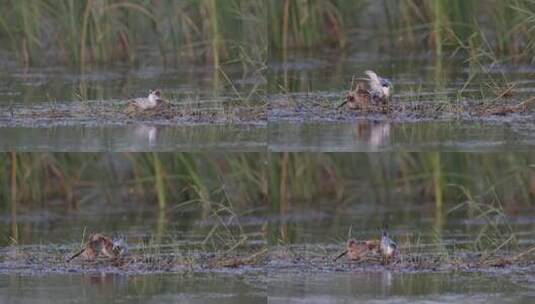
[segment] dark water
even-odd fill
[[[480,232],[490,228],[490,223],[495,221],[500,225],[508,224],[514,230],[517,241],[523,247],[535,246],[535,209],[530,207],[519,209],[520,214],[502,217],[496,216],[489,219],[468,216],[465,212],[448,213],[447,211],[439,212],[433,207],[432,203],[420,204],[404,201],[397,204],[383,204],[374,208],[370,205],[362,204],[356,204],[349,206],[338,206],[334,208],[328,208],[329,202],[324,207],[298,206],[291,209],[281,217],[274,216],[273,221],[273,232],[279,234],[282,230],[287,237],[283,240],[292,244],[307,245],[339,246],[341,250],[345,241],[351,236],[360,240],[380,238],[380,227],[388,226],[391,233],[400,244],[413,244],[421,242],[422,246],[434,250],[438,250],[440,246],[462,246],[458,248],[470,248]]]
[[[209,149],[227,151],[237,150],[242,151],[266,151],[266,128],[259,126],[223,125],[213,126],[206,125],[198,126],[156,126],[148,124],[137,124],[124,126],[94,126],[90,127],[82,126],[32,127],[10,127],[0,128],[0,151],[41,151],[62,152],[121,151],[188,151],[205,150]]]
[[[0,72],[0,101],[4,104],[28,104],[88,100],[117,100],[142,96],[146,96],[149,90],[159,88],[165,96],[174,96],[181,100],[197,97],[201,99],[211,98],[219,96],[223,98],[235,98],[242,94],[251,93],[256,94],[254,88],[262,87],[265,81],[259,75],[252,73],[244,73],[239,65],[224,65],[224,70],[231,81],[230,83],[210,65],[201,65],[183,62],[177,63],[165,63],[155,58],[143,58],[137,65],[124,65],[118,64],[106,67],[92,68],[82,71],[77,67],[72,68],[61,65],[32,67],[27,69],[20,67],[19,63],[5,54],[0,54],[0,64],[3,68]],[[159,54],[149,53],[148,56],[156,56]]]
[[[300,274],[285,273],[275,274],[269,277],[269,303],[430,303],[532,303],[535,299],[535,291],[512,282],[510,280],[491,275],[475,274],[413,273],[392,273],[388,271],[380,273],[312,273]]]
[[[26,211],[19,211],[14,219],[13,214],[5,213],[0,215],[0,229],[6,236],[11,235],[12,223],[17,222],[18,235],[17,244],[21,246],[32,246],[42,244],[50,244],[50,246],[70,246],[74,249],[78,248],[84,234],[101,233],[112,236],[118,233],[126,238],[131,248],[142,247],[145,241],[157,244],[172,244],[180,247],[184,247],[200,245],[212,229],[223,221],[226,228],[221,227],[215,232],[221,232],[227,228],[237,233],[238,226],[246,234],[250,245],[261,246],[264,242],[259,231],[264,222],[262,209],[254,206],[237,208],[237,212],[247,212],[248,216],[244,216],[238,219],[224,214],[216,216],[209,212],[202,209],[200,205],[193,204],[186,208],[157,211],[152,205],[131,205],[127,203],[113,203],[100,202],[88,207],[81,206],[76,210],[63,205],[59,205],[40,210]],[[11,238],[7,237],[0,240],[3,246],[13,243]],[[96,195],[92,192],[89,197]],[[113,196],[113,200],[120,199]]]
[[[90,274],[39,274],[34,276],[0,275],[0,303],[7,303],[165,303],[266,303],[266,289],[250,278],[220,274],[190,274],[186,275],[168,274],[160,274],[136,276],[132,276],[117,274],[107,274],[94,273]]]
[[[270,151],[348,152],[399,151],[471,151],[475,152],[496,151],[523,151],[533,149],[535,145],[535,132],[533,132],[531,123],[513,124],[498,122],[426,122],[400,123],[359,121],[355,122],[334,123],[330,122],[306,122],[302,123],[288,122],[274,122],[269,124]]]

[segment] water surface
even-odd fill
[[[412,151],[470,151],[474,152],[497,151],[527,151],[535,148],[535,135],[532,122],[525,122],[512,124],[501,122],[464,122],[460,121],[444,122],[420,122],[406,123],[382,121],[372,121],[363,120],[354,122],[305,122],[301,123],[289,122],[269,122],[269,150],[279,152],[288,151],[335,152]]]
[[[266,290],[255,279],[223,274],[189,274],[185,275],[169,274],[158,274],[134,276],[115,274],[90,273],[92,274],[38,274],[34,276],[28,276],[12,274],[8,275],[4,274],[0,275],[0,303],[36,303],[40,304],[51,303],[222,303],[266,303]]]
[[[147,124],[133,124],[125,126],[65,126],[43,127],[8,127],[0,128],[0,151],[82,152],[130,151],[134,152],[153,151],[196,151],[205,149],[228,151],[266,151],[266,128],[258,126],[222,125],[212,126],[208,125],[194,126],[163,126]]]
[[[531,303],[535,298],[535,290],[518,285],[505,278],[497,276],[477,274],[411,273],[393,273],[385,271],[381,273],[310,273],[302,274],[280,273],[269,276],[269,298],[268,303],[365,303],[499,303]]]

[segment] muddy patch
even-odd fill
[[[109,273],[142,274],[158,273],[221,272],[238,273],[251,272],[263,272],[267,259],[267,249],[260,246],[252,246],[237,253],[219,252],[214,252],[196,249],[185,249],[175,245],[145,246],[132,247],[128,255],[118,258],[99,257],[91,262],[78,257],[71,260],[72,255],[77,251],[76,245],[27,245],[25,246],[10,246],[2,249],[2,258],[0,262],[0,273],[9,274],[13,273],[26,274],[51,273]]]
[[[388,271],[405,273],[448,272],[458,272],[523,273],[535,274],[535,247],[528,248],[514,253],[498,252],[490,254],[481,252],[461,251],[457,252],[411,252],[406,248],[402,248],[397,256],[387,262],[378,254],[370,254],[358,260],[352,260],[346,257],[337,258],[345,246],[321,245],[292,245],[275,247],[270,254],[269,263],[269,271],[276,272],[280,270],[294,272],[375,272]]]
[[[63,126],[83,126],[90,127],[106,125],[111,126],[121,126],[133,124],[147,124],[163,126],[178,125],[214,125],[231,124],[261,126],[265,126],[267,121],[263,105],[237,105],[230,102],[214,101],[178,103],[170,103],[165,107],[142,111],[133,111],[129,110],[126,102],[120,101],[89,101],[87,102],[69,102],[2,105],[0,109],[0,127],[40,127]]]
[[[286,121],[298,123],[303,122],[335,122],[339,123],[359,121],[360,120],[408,123],[436,121],[481,121],[493,123],[523,121],[532,120],[535,116],[535,96],[530,96],[523,98],[501,99],[490,102],[471,100],[465,100],[452,102],[446,101],[421,100],[413,101],[403,96],[394,96],[390,103],[382,105],[364,105],[356,109],[349,109],[344,106],[340,107],[344,102],[345,93],[321,93],[317,94],[297,93],[277,95],[271,96],[268,111],[269,121]]]

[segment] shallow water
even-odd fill
[[[312,273],[308,272],[304,274],[280,273],[269,276],[269,298],[268,303],[335,303],[396,303],[531,303],[535,298],[535,291],[515,284],[506,278],[482,274],[408,273],[392,273],[388,271],[374,273]]]
[[[475,152],[496,151],[526,151],[535,148],[535,134],[531,123],[518,123],[513,125],[501,122],[432,122],[394,123],[383,121],[364,121],[339,123],[325,122],[306,122],[302,123],[288,122],[272,122],[269,126],[269,150],[281,152],[286,151],[337,152],[412,151],[471,151]]]
[[[291,207],[283,214],[278,214],[271,217],[273,233],[279,235],[282,230],[286,236],[285,242],[302,246],[311,246],[314,250],[315,246],[338,246],[341,251],[347,238],[352,237],[361,240],[380,238],[380,227],[388,226],[391,234],[400,242],[417,243],[432,250],[440,249],[440,245],[453,247],[471,245],[481,230],[489,228],[488,219],[468,216],[466,211],[452,212],[447,211],[451,206],[440,212],[435,211],[433,202],[413,202],[406,200],[402,200],[385,193],[389,202],[383,203],[370,201],[369,203],[357,202],[350,205],[345,205],[332,201],[324,200],[317,206],[292,202]],[[513,230],[519,244],[524,247],[535,246],[535,207],[510,207],[518,209],[504,218],[496,218],[497,224],[508,224]],[[367,196],[360,192],[363,198]],[[351,200],[359,200],[358,197]]]
[[[212,126],[207,125],[199,126],[156,126],[148,124],[138,124],[123,126],[95,126],[91,127],[79,126],[31,127],[10,127],[0,128],[0,151],[41,151],[62,152],[119,151],[131,151],[135,152],[148,151],[190,151],[210,149],[214,150],[231,151],[235,150],[244,151],[266,151],[266,128],[259,126],[222,125]]]
[[[252,278],[221,274],[189,274],[185,275],[171,274],[158,274],[133,276],[118,274],[110,274],[92,273],[90,274],[40,274],[33,276],[15,275],[0,275],[0,303],[37,303],[41,304],[50,303],[222,303],[266,303],[266,290]]]

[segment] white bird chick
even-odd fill
[[[150,109],[154,108],[164,101],[161,98],[161,94],[159,90],[151,90],[147,98],[138,98],[134,99],[135,105],[141,109],[142,110]]]

